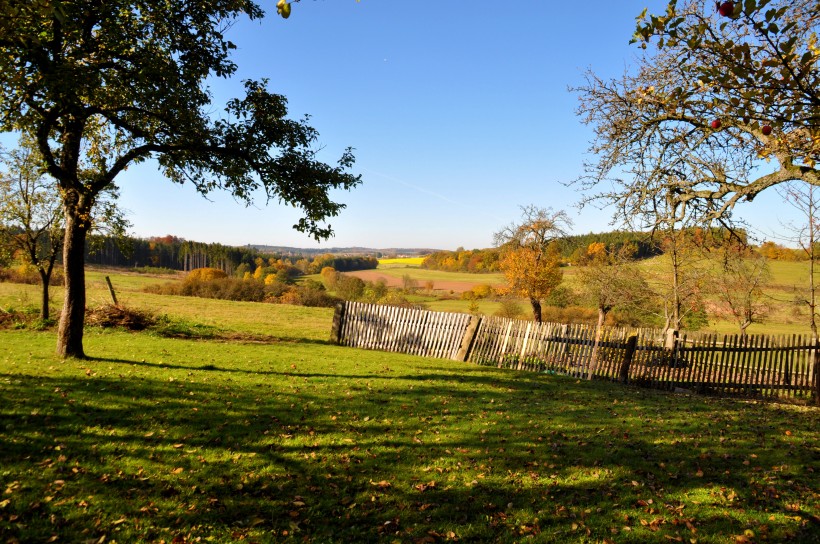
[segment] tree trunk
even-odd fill
[[[542,323],[542,317],[541,304],[539,299],[534,298],[530,298],[530,302],[532,307],[533,313],[533,318],[536,323]]]
[[[80,218],[76,210],[67,210],[63,252],[65,291],[64,303],[58,329],[57,354],[62,357],[85,358],[83,347],[83,333],[86,297],[84,267],[84,259],[86,238],[88,230],[88,224]]]
[[[42,285],[41,290],[41,315],[40,313],[41,320],[45,321],[49,319],[49,315],[50,311],[49,306],[49,298],[50,300],[49,290],[50,278],[51,274],[40,268],[39,271]]]

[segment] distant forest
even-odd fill
[[[93,265],[134,268],[149,267],[188,271],[198,268],[209,267],[220,269],[232,276],[243,264],[252,270],[262,262],[284,261],[308,274],[319,273],[323,267],[331,267],[339,271],[375,269],[379,261],[373,256],[344,256],[329,254],[321,254],[308,258],[298,254],[290,253],[286,255],[262,251],[252,246],[237,247],[213,243],[204,243],[185,240],[174,236],[162,236],[145,239],[128,237],[121,239],[99,236],[90,236],[86,250],[86,262]]]
[[[591,243],[603,243],[609,248],[618,249],[627,244],[633,245],[635,251],[634,258],[639,259],[648,258],[662,253],[655,242],[646,233],[619,231],[614,231],[603,233],[592,233],[580,235],[571,235],[560,242],[561,253],[564,260],[569,263],[580,261],[579,256],[585,253]],[[500,248],[494,248],[467,250],[460,248],[454,251],[441,251],[435,252],[426,257],[421,266],[426,269],[457,272],[486,273],[499,271]]]

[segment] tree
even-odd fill
[[[763,289],[771,277],[766,259],[749,251],[748,248],[727,243],[721,250],[720,265],[713,279],[713,288],[718,297],[725,307],[728,315],[737,323],[742,336],[746,335],[747,328],[754,323],[759,323],[766,314],[768,309],[761,299],[763,295]]]
[[[708,278],[707,258],[701,245],[692,236],[690,231],[680,229],[670,228],[671,229],[655,231],[656,239],[664,254],[661,260],[661,266],[650,274],[650,281],[659,303],[661,315],[664,325],[664,337],[670,331],[679,331],[691,327],[697,316],[703,312],[705,295]]]
[[[0,172],[0,232],[23,261],[35,268],[40,276],[42,289],[40,318],[46,320],[50,318],[49,299],[49,289],[55,265],[61,253],[64,234],[64,222],[60,191],[54,180],[46,175],[43,161],[36,144],[29,135],[23,133],[16,148],[2,155],[0,161],[5,167],[5,172]],[[122,241],[126,230],[130,225],[121,209],[116,205],[117,193],[116,186],[111,185],[102,192],[90,221],[93,230]]]
[[[609,249],[599,243],[593,243],[588,247],[586,264],[578,273],[581,291],[595,306],[598,312],[598,320],[596,326],[596,333],[587,376],[590,380],[598,364],[599,343],[607,315],[616,308],[636,307],[643,306],[648,298],[649,288],[633,260],[635,249],[629,246],[624,246],[618,250]]]
[[[508,282],[508,292],[513,295],[527,298],[532,306],[534,322],[542,322],[541,300],[548,296],[560,283],[563,275],[560,269],[560,249],[557,241],[567,236],[566,229],[570,228],[572,222],[564,211],[554,211],[550,208],[539,208],[534,205],[521,206],[522,220],[505,227],[494,235],[495,244],[503,247],[500,267]]]
[[[811,185],[795,182],[789,182],[780,187],[780,193],[787,203],[803,214],[805,221],[802,225],[791,224],[786,227],[792,234],[790,240],[798,245],[808,260],[809,266],[809,289],[805,296],[800,289],[799,301],[809,308],[809,318],[811,331],[814,339],[818,339],[818,287],[816,279],[818,261],[820,257],[820,250],[818,246],[820,234],[820,188]]]
[[[820,152],[820,49],[816,38],[820,6],[815,0],[745,0],[734,4],[734,14],[728,18],[716,13],[713,0],[670,1],[665,15],[640,15],[635,36],[646,50],[636,69],[615,80],[605,80],[588,71],[586,84],[578,89],[580,99],[579,116],[596,131],[591,150],[596,158],[585,165],[585,174],[576,181],[590,189],[610,180],[613,188],[590,195],[588,199],[602,198],[614,204],[621,218],[650,211],[654,200],[670,194],[701,220],[728,221],[736,204],[751,199],[768,188],[795,179],[819,186],[820,176],[816,167]]]
[[[259,20],[265,13],[254,0],[68,0],[61,2],[21,0],[0,0],[0,121],[0,131],[26,130],[34,134],[48,173],[56,180],[63,197],[65,224],[63,257],[66,286],[65,301],[58,331],[58,353],[63,356],[84,357],[82,341],[85,303],[84,252],[91,214],[100,195],[126,167],[154,157],[164,175],[176,183],[190,182],[202,194],[221,189],[249,204],[258,190],[268,198],[300,207],[305,214],[294,227],[321,240],[333,234],[325,221],[345,207],[329,198],[332,189],[351,189],[361,180],[347,171],[355,161],[349,148],[334,167],[317,160],[317,132],[304,121],[288,119],[286,98],[267,91],[267,81],[244,81],[245,97],[229,100],[217,117],[206,82],[211,76],[230,78],[237,68],[230,56],[235,46],[225,35],[233,22],[242,16]]]
[[[44,320],[49,319],[49,288],[55,264],[62,248],[62,210],[59,193],[53,181],[46,177],[40,156],[29,138],[22,136],[19,147],[9,152],[0,153],[0,159],[6,171],[0,171],[0,233],[25,262],[37,269],[42,284],[40,317]]]

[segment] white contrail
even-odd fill
[[[392,176],[377,172],[368,169],[362,168],[362,172],[371,174],[394,182],[422,193],[436,198],[449,204],[463,208],[475,214],[475,209],[461,202],[456,201],[443,195],[422,187],[413,184]],[[504,223],[505,220],[486,212],[481,215],[497,220],[500,223]]]

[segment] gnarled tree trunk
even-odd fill
[[[83,332],[85,312],[86,294],[84,268],[85,246],[89,225],[88,214],[79,212],[79,207],[72,206],[67,200],[65,217],[66,217],[63,255],[65,286],[65,294],[63,307],[58,330],[57,354],[63,357],[85,358],[83,346]]]

